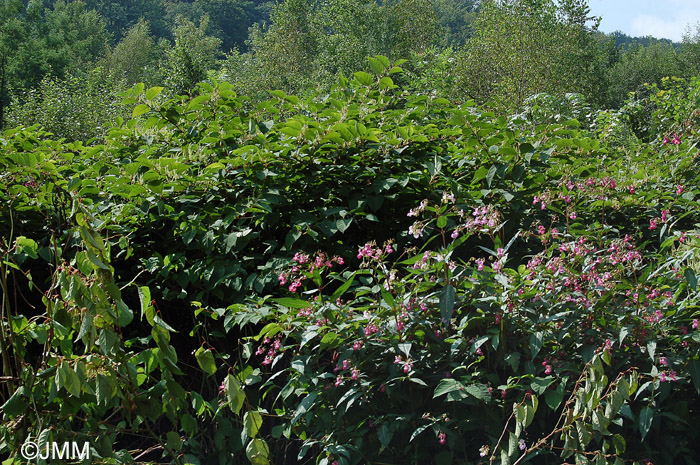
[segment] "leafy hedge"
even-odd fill
[[[374,56],[371,69],[340,80],[331,93],[302,99],[273,90],[270,100],[255,106],[224,83],[201,83],[196,97],[165,98],[161,88],[134,87],[123,96],[134,117],[117,125],[101,145],[67,144],[34,127],[6,131],[2,139],[2,315],[0,328],[3,374],[0,449],[20,464],[22,443],[33,437],[41,447],[52,441],[89,441],[93,462],[252,463],[538,463],[694,463],[700,378],[698,312],[697,137],[692,103],[698,81],[651,93],[655,138],[648,144],[610,136],[625,115],[602,115],[593,130],[557,116],[557,124],[545,124],[547,99],[540,98],[535,119],[495,115],[469,103],[457,107],[444,98],[407,94],[393,83],[402,65]]]

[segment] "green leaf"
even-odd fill
[[[562,402],[564,397],[565,391],[565,381],[561,381],[555,390],[548,391],[545,395],[545,401],[550,408],[554,411],[558,409]]]
[[[693,291],[697,291],[697,278],[695,272],[689,267],[685,269],[684,274],[689,286]]]
[[[324,335],[321,340],[321,350],[323,350],[334,344],[333,343],[338,339],[338,334],[333,332],[329,332]]]
[[[386,76],[382,78],[381,78],[379,82],[379,88],[382,90],[387,89],[391,89],[395,87],[393,80],[390,77]]]
[[[280,298],[272,299],[272,301],[282,306],[290,308],[305,308],[311,306],[308,302],[304,300],[293,298],[286,297],[284,298]]]
[[[150,111],[150,107],[148,105],[144,104],[139,104],[134,108],[132,113],[132,117],[135,118],[146,113]]]
[[[648,406],[644,406],[639,415],[638,424],[641,435],[643,441],[650,429],[651,425],[653,421],[653,409]]]
[[[15,244],[19,251],[26,254],[34,259],[38,258],[37,249],[38,251],[38,246],[36,242],[32,239],[28,238],[24,236],[20,236],[16,238]]]
[[[370,68],[375,75],[379,75],[383,74],[386,69],[386,68],[381,62],[381,61],[376,58],[372,57],[368,57]]]
[[[417,428],[414,431],[411,436],[409,440],[409,442],[411,442],[426,429],[427,429],[428,425],[424,425]]]
[[[615,447],[616,454],[620,455],[624,453],[626,449],[626,442],[624,438],[619,434],[615,434],[612,439],[614,447]]]
[[[689,360],[688,368],[692,381],[695,386],[698,393],[700,393],[700,360],[696,359]]]
[[[227,375],[224,382],[224,388],[229,404],[230,409],[236,414],[238,414],[242,407],[244,403],[245,399],[245,395],[241,389],[240,385],[236,379],[231,375]]]
[[[266,442],[262,439],[254,439],[247,445],[246,450],[246,456],[250,461],[252,465],[267,465],[269,462],[269,447]]]
[[[314,404],[317,397],[318,397],[318,393],[315,391],[307,395],[301,402],[297,408],[294,416],[292,419],[292,423],[294,423],[303,415],[311,409]]]
[[[451,392],[464,389],[464,386],[456,380],[452,378],[445,378],[440,381],[434,392],[433,398],[436,398]]]
[[[96,390],[96,394],[97,404],[103,406],[107,406],[108,401],[111,400],[116,393],[116,387],[111,381],[110,377],[101,374],[97,374]]]
[[[491,187],[493,179],[497,171],[497,167],[494,165],[489,168],[489,169],[486,175],[486,179],[488,187]]]
[[[180,450],[182,446],[182,440],[178,433],[174,431],[170,431],[166,433],[167,443],[168,448],[172,450],[170,451],[176,452]]]
[[[554,382],[555,378],[550,376],[543,378],[537,378],[533,379],[530,385],[534,392],[538,395],[542,395],[546,390],[548,386]]]
[[[346,231],[353,221],[351,217],[346,219],[338,219],[336,222],[336,226],[338,230],[342,233]]]
[[[369,73],[363,72],[359,71],[361,72],[355,72],[354,75],[358,82],[360,82],[362,85],[369,86],[371,85],[373,81],[373,77]]]
[[[334,302],[339,298],[347,291],[354,282],[354,278],[357,273],[358,272],[354,272],[349,278],[348,277],[345,283],[340,286],[333,294],[329,300],[332,302]]]
[[[440,295],[439,306],[441,313],[441,317],[444,324],[448,324],[452,317],[453,312],[455,304],[456,297],[455,292],[455,288],[449,283],[442,291]]]
[[[253,438],[256,436],[259,430],[262,425],[263,420],[261,414],[256,411],[249,411],[245,413],[243,420],[244,426],[244,430],[247,436]]]
[[[543,332],[538,332],[531,335],[529,340],[530,346],[531,356],[533,360],[534,360],[543,346]]]
[[[155,98],[164,88],[162,87],[150,87],[145,93],[145,97],[147,100],[151,100]]]
[[[215,361],[214,356],[211,350],[206,350],[202,347],[199,347],[195,353],[196,359],[201,369],[207,374],[212,375],[217,371],[217,369]]]
[[[381,443],[384,447],[388,447],[391,440],[393,436],[393,432],[391,431],[386,423],[383,423],[378,430],[378,437]]]
[[[654,360],[657,343],[656,341],[651,341],[647,344],[647,348],[649,356],[652,361]]]
[[[14,417],[21,414],[25,411],[27,407],[27,403],[25,399],[26,394],[28,390],[25,386],[21,386],[20,388],[16,390],[10,398],[0,407],[5,414],[9,417]]]

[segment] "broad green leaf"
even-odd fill
[[[700,393],[700,360],[696,359],[689,360],[688,368],[692,381],[695,386],[698,393]]]
[[[388,447],[391,440],[393,436],[393,432],[390,429],[386,423],[383,423],[378,430],[378,437],[381,443],[384,447]]]
[[[196,359],[200,367],[203,371],[209,375],[213,375],[217,370],[215,361],[214,356],[211,350],[206,350],[202,347],[199,347],[195,353]]]
[[[132,117],[135,118],[146,113],[150,111],[150,107],[148,105],[144,104],[139,104],[134,108],[132,113]]]
[[[263,421],[262,417],[260,413],[256,411],[249,411],[245,413],[243,420],[245,433],[248,437],[253,438],[256,436],[259,430],[262,425]]]
[[[355,72],[354,75],[358,82],[360,82],[362,85],[369,86],[373,83],[373,78],[371,74],[364,72],[359,71],[361,72]]]
[[[292,298],[284,297],[286,298],[281,298],[271,299],[276,303],[282,306],[292,308],[305,308],[311,306],[308,302],[300,299]]]
[[[252,465],[265,465],[269,464],[269,447],[263,439],[257,438],[251,441],[246,447],[246,456]]]
[[[697,277],[694,271],[689,267],[685,269],[684,274],[689,286],[693,291],[697,291]]]
[[[614,434],[612,440],[615,448],[616,454],[620,455],[624,453],[626,449],[626,442],[624,438],[624,437],[619,434]]]
[[[451,284],[448,284],[442,291],[440,295],[439,306],[441,313],[441,317],[444,324],[449,324],[450,319],[451,320],[456,300],[455,289]]]
[[[151,100],[155,98],[164,88],[162,87],[150,87],[145,93],[145,97],[147,100]]]
[[[464,388],[464,386],[456,380],[452,378],[446,378],[442,379],[436,388],[434,393],[433,398],[439,397],[453,391],[460,390]]]
[[[529,342],[530,346],[531,356],[533,360],[534,360],[542,348],[543,346],[543,332],[535,332],[537,333],[531,334]]]
[[[370,68],[375,75],[379,75],[383,74],[386,68],[381,62],[381,61],[376,58],[372,57],[368,57]]]
[[[230,409],[237,415],[240,411],[244,403],[245,399],[245,395],[241,389],[240,385],[236,379],[231,375],[227,375],[227,376],[224,382],[224,388],[229,404]]]
[[[650,429],[653,419],[654,414],[653,410],[650,406],[646,406],[641,409],[638,420],[638,424],[642,440],[643,441]]]
[[[4,413],[9,417],[14,417],[21,414],[26,410],[27,404],[25,397],[28,390],[25,386],[21,386],[20,388],[16,390],[10,398],[3,404],[1,408]]]

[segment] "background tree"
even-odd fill
[[[174,93],[189,93],[197,83],[205,79],[208,71],[214,68],[219,54],[220,39],[206,34],[209,23],[209,16],[201,17],[199,25],[181,16],[177,18],[174,30],[174,44],[170,46],[165,45],[166,55],[162,67],[162,73],[164,77],[164,82]]]
[[[680,57],[673,46],[661,41],[656,41],[645,47],[639,44],[634,44],[621,54],[620,60],[609,69],[607,78],[608,86],[607,106],[617,108],[621,106],[628,97],[630,92],[645,92],[645,84],[660,84],[663,77],[683,75]]]
[[[513,110],[521,109],[525,99],[534,94],[543,92],[559,94],[577,90],[577,83],[581,82],[583,59],[594,53],[592,36],[598,25],[588,17],[586,2],[576,0],[559,5],[552,0],[488,0],[483,2],[475,27],[475,36],[469,40],[462,51],[457,67],[459,89],[462,95],[482,102],[491,99],[499,100],[504,107]]]
[[[118,79],[122,79],[128,84],[134,84],[138,82],[143,82],[153,85],[159,84],[160,78],[158,67],[158,62],[162,51],[151,34],[148,22],[141,20],[129,29],[123,38],[105,57],[101,62],[102,66]]]

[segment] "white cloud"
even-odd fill
[[[700,8],[698,9],[686,9],[674,11],[670,11],[666,14],[671,17],[663,18],[648,14],[644,14],[634,17],[632,21],[630,34],[634,36],[652,36],[658,38],[666,38],[677,42],[681,41],[682,37],[688,26],[694,29],[696,24],[700,21]]]

